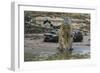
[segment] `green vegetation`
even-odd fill
[[[36,17],[40,16],[47,17],[45,16],[54,17],[69,17],[79,19],[83,19],[87,18],[90,19],[90,15],[87,13],[71,13],[57,12],[46,12],[42,11],[44,12],[40,11],[33,11],[35,12],[31,11],[27,11],[23,12],[25,13],[25,18],[27,20],[26,18],[32,18],[38,16]]]
[[[26,33],[42,33],[46,30],[50,30],[48,29],[47,29],[41,26],[41,24],[36,23],[36,17],[49,17],[53,18],[58,17],[62,18],[66,17],[70,17],[72,19],[76,19],[80,20],[81,23],[89,24],[85,27],[81,27],[84,28],[90,29],[90,24],[89,26],[90,22],[90,14],[86,13],[67,13],[61,12],[63,13],[59,12],[48,12],[34,11],[24,11],[24,25],[25,23],[24,28],[25,28],[24,31]]]
[[[26,27],[25,25],[24,33],[29,33],[27,34],[34,33],[42,33],[46,31],[44,30],[46,30],[50,31],[51,29],[38,26],[31,25],[27,25]]]
[[[83,54],[74,54],[72,55],[71,53],[65,54],[67,53],[61,53],[55,54],[51,56],[45,56],[47,57],[43,56],[45,57],[42,56],[29,54],[25,53],[24,60],[25,61],[39,61],[52,60],[64,60],[77,59],[86,59],[90,58],[90,54],[89,53]]]

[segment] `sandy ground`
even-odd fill
[[[25,38],[24,43],[24,52],[27,53],[35,55],[39,55],[44,56],[45,55],[49,55],[49,56],[57,53],[58,51],[57,46],[58,48],[58,43],[48,42],[43,42],[43,38],[36,39],[30,38]],[[84,36],[84,38],[83,42],[76,43],[74,42],[72,46],[74,50],[73,51],[72,53],[75,54],[73,53],[78,53],[83,54],[91,52],[90,51],[90,47],[89,44],[90,46],[90,41],[88,40],[89,38],[89,36]]]

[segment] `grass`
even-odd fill
[[[90,58],[90,53],[82,54],[78,54],[64,53],[58,53],[51,56],[45,56],[47,57],[42,56],[29,54],[25,53],[24,60],[25,61],[44,61],[49,60],[47,61],[52,60],[64,60],[77,59],[86,59]]]

